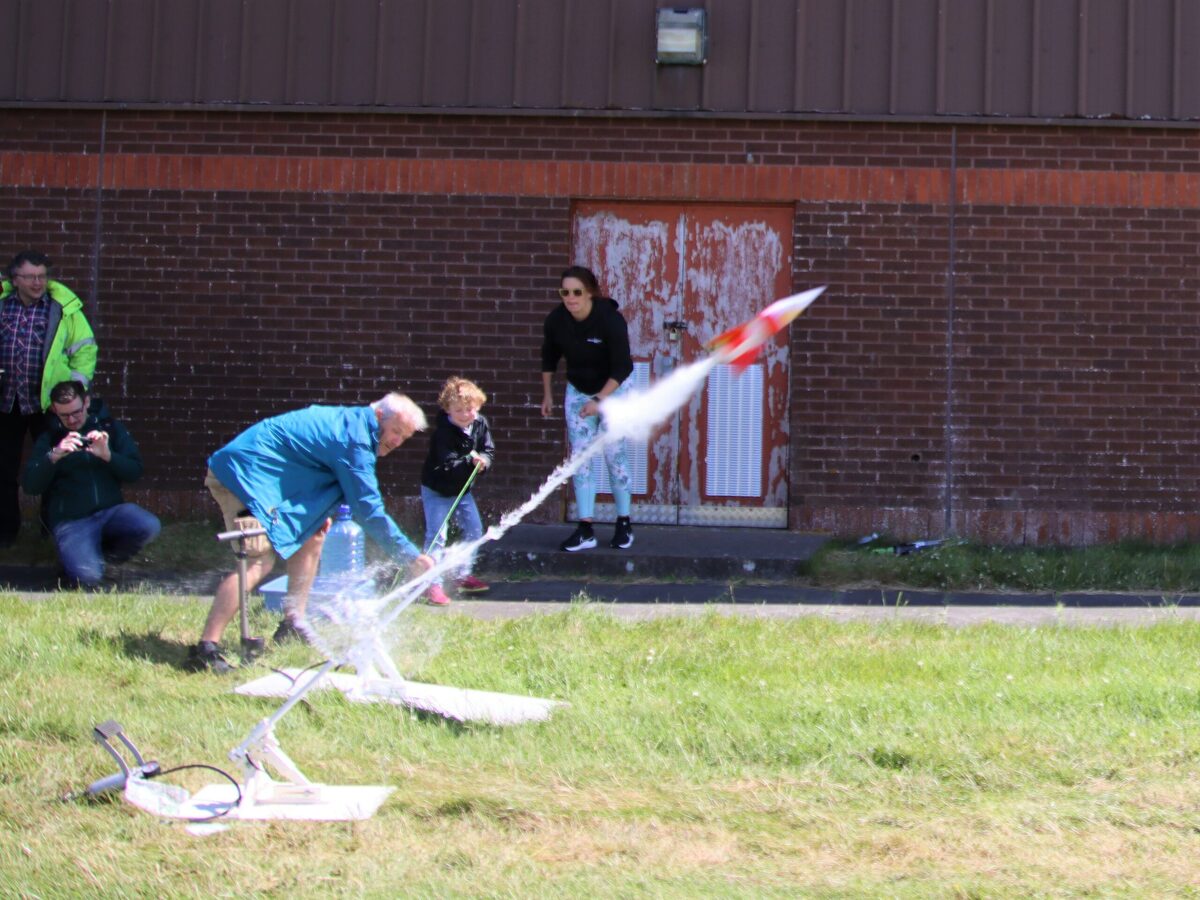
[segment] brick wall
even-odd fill
[[[477,380],[491,395],[487,411],[504,435],[505,465],[495,469],[478,489],[481,500],[522,494],[530,472],[548,471],[560,460],[555,430],[541,421],[536,339],[558,262],[567,254],[568,203],[538,198],[236,192],[193,194],[158,192],[151,208],[144,194],[106,204],[105,244],[122,248],[108,254],[101,286],[106,386],[136,420],[154,482],[178,491],[193,483],[206,455],[252,421],[309,403],[365,403],[398,386],[433,413],[440,382],[455,372]],[[389,492],[405,496],[417,482],[425,441],[419,440],[379,465]]]
[[[1137,535],[1165,541],[1200,535],[1192,509],[1197,473],[1197,275],[1200,163],[1195,132],[1181,130],[753,122],[706,120],[148,112],[8,111],[0,143],[0,199],[8,213],[5,247],[42,247],[59,262],[58,275],[88,299],[102,344],[98,385],[131,426],[146,451],[148,501],[164,509],[208,509],[196,487],[206,455],[251,421],[312,402],[358,403],[399,384],[429,410],[446,374],[465,373],[488,389],[501,462],[478,486],[480,504],[494,514],[524,499],[563,456],[560,424],[540,419],[537,345],[558,272],[568,261],[572,198],[790,202],[796,206],[793,260],[797,288],[829,283],[829,292],[792,330],[791,526],[853,534],[882,527],[917,538],[952,530],[993,540],[1079,542]],[[410,506],[425,445],[420,441],[380,464],[381,480],[394,507]],[[561,508],[549,503],[537,515],[554,521]]]

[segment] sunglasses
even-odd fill
[[[572,295],[576,297],[581,297],[585,294],[585,290],[577,288],[575,289],[560,288],[558,292],[560,296],[565,298]]]

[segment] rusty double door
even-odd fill
[[[637,385],[643,387],[704,356],[704,344],[722,332],[752,317],[775,299],[791,293],[792,210],[787,207],[615,203],[577,202],[573,219],[573,259],[595,271],[605,292],[617,300],[628,323]],[[789,379],[787,331],[770,340],[755,363],[739,376],[726,366],[716,366],[703,389],[644,443],[630,447],[635,522],[723,526],[787,527],[789,434]],[[603,461],[592,462],[600,488],[595,515],[601,520],[615,516]],[[575,517],[572,501],[567,518]]]

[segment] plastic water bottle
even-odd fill
[[[322,551],[319,573],[324,579],[338,579],[348,584],[362,575],[366,568],[365,545],[365,532],[352,518],[349,505],[343,504],[338,507],[336,517],[325,539]]]

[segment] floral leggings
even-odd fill
[[[595,440],[601,429],[601,416],[581,417],[580,410],[592,398],[567,383],[564,408],[571,454],[578,454]],[[626,438],[606,444],[603,451],[618,516],[629,516],[631,504],[631,480]],[[591,520],[594,514],[596,488],[590,464],[580,469],[573,477],[578,519]],[[628,390],[631,383],[627,378],[613,394],[622,394]]]

